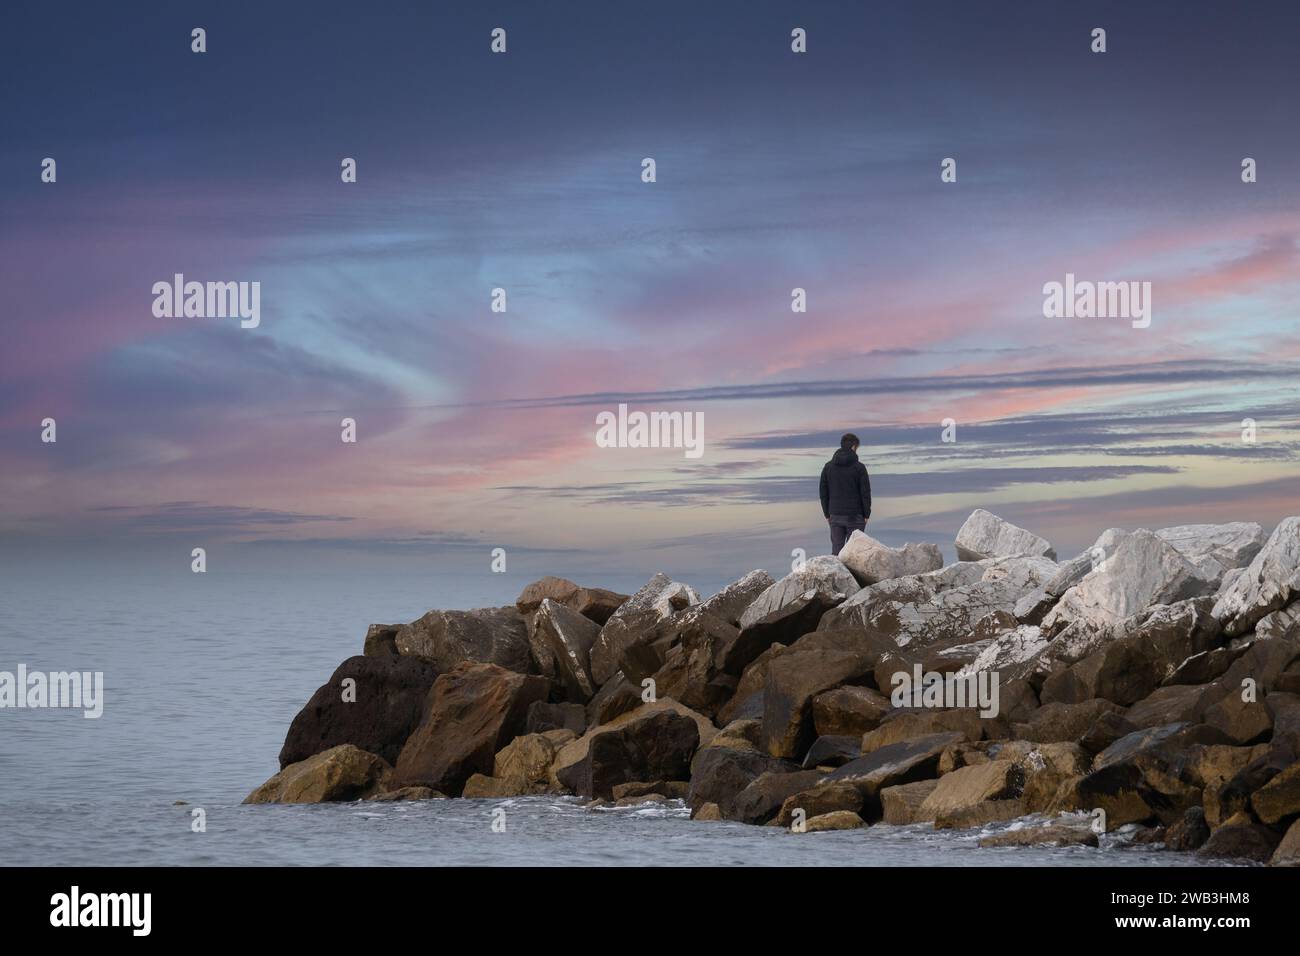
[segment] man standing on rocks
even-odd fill
[[[853,530],[864,530],[871,513],[871,496],[869,476],[865,467],[858,458],[859,439],[854,433],[847,433],[840,439],[840,448],[823,468],[820,480],[820,496],[823,513],[829,523],[833,555],[838,555]]]

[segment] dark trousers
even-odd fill
[[[829,519],[832,549],[832,555],[838,555],[840,551],[854,530],[865,530],[865,519],[861,516],[840,516],[832,515]]]

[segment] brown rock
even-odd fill
[[[863,734],[875,729],[892,709],[889,699],[874,689],[860,686],[841,686],[814,696],[812,703],[814,728],[817,735],[849,735],[861,738]]]
[[[604,589],[582,587],[569,580],[552,576],[547,576],[526,586],[516,601],[516,607],[520,613],[526,616],[536,611],[544,600],[550,599],[602,626],[629,597]]]
[[[389,625],[371,624],[368,629],[364,642],[363,655],[379,657],[394,656],[398,654],[395,639],[396,633],[400,625]]]
[[[718,805],[714,803],[704,803],[692,812],[691,818],[695,820],[721,822],[724,818]]]
[[[1266,824],[1277,824],[1300,813],[1300,763],[1292,765],[1273,777],[1251,797],[1250,804],[1259,820]]]
[[[531,673],[534,668],[525,621],[514,606],[464,611],[432,610],[416,621],[399,626],[393,640],[400,654],[421,656],[430,660],[439,673],[446,673],[460,663],[490,663],[523,674]]]
[[[1100,839],[1091,828],[1078,826],[1056,824],[1043,826],[1034,826],[1006,831],[981,838],[978,845],[982,848],[992,848],[1018,846],[1045,846],[1061,847],[1078,846],[1097,847]]]
[[[1249,860],[1266,864],[1280,844],[1280,836],[1267,827],[1253,823],[1237,823],[1223,826],[1213,831],[1207,841],[1197,852],[1200,857]]]
[[[987,800],[976,804],[953,809],[936,816],[934,823],[935,829],[965,829],[984,826],[990,823],[1001,822],[1017,818],[1025,814],[1023,799],[1009,799]]]
[[[831,812],[807,819],[805,825],[804,832],[816,832],[857,829],[865,826],[864,822],[857,813],[845,810]]]
[[[1296,820],[1289,828],[1269,860],[1269,865],[1292,867],[1300,866],[1300,820]]]
[[[365,799],[389,788],[393,769],[381,758],[349,744],[341,744],[285,767],[254,791],[244,800],[244,804],[277,803],[321,803]]]
[[[880,793],[884,824],[903,825],[924,822],[932,822],[933,818],[923,814],[921,808],[925,801],[938,786],[939,780],[921,780],[916,782],[884,788]]]
[[[777,824],[783,827],[789,827],[795,818],[795,810],[802,810],[805,819],[837,811],[851,811],[856,815],[861,809],[863,802],[862,794],[851,783],[818,783],[810,788],[794,794],[784,801],[776,818]]]
[[[282,768],[341,744],[352,744],[389,762],[395,761],[407,739],[422,719],[430,689],[438,675],[436,668],[428,660],[393,656],[354,656],[343,662],[316,692],[291,723],[279,756]]]
[[[926,710],[897,712],[885,720],[875,729],[865,734],[862,739],[862,753],[869,753],[883,746],[931,734],[945,732],[956,732],[961,734],[965,740],[976,741],[982,739],[986,724],[977,709],[965,708],[948,710]]]
[[[988,763],[961,768],[940,778],[937,786],[919,809],[919,816],[937,819],[980,804],[986,801],[1015,799],[1021,796],[1024,783],[1024,772],[1014,761],[993,761]]]
[[[475,773],[490,774],[496,752],[522,731],[530,704],[545,697],[548,682],[540,676],[524,675],[493,664],[465,663],[438,677],[429,694],[426,717],[408,739],[397,759],[395,781],[397,786],[422,785],[458,796],[466,780]]]

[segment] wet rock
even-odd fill
[[[727,804],[722,805],[724,815],[729,819],[751,824],[764,824],[776,816],[788,798],[807,789],[822,780],[824,775],[815,770],[793,772],[767,771],[755,778]]]
[[[919,816],[935,819],[974,807],[987,801],[1016,799],[1021,796],[1024,784],[1024,771],[1013,761],[992,761],[984,764],[963,767],[941,777],[936,787],[919,809]]]
[[[690,787],[686,781],[661,781],[650,782],[631,782],[615,785],[612,789],[612,797],[616,801],[639,798],[652,795],[656,795],[667,799],[686,799]]]
[[[342,744],[288,765],[251,793],[243,802],[247,804],[278,803],[319,803],[359,800],[388,789],[393,769],[381,758],[349,744]]]
[[[715,803],[704,803],[692,812],[691,818],[695,820],[705,821],[720,822],[724,820],[719,806]]]
[[[1181,819],[1166,829],[1165,842],[1167,849],[1182,852],[1191,852],[1200,848],[1210,836],[1210,829],[1206,821],[1203,808],[1197,806],[1186,809]]]
[[[983,848],[1038,846],[1069,847],[1074,846],[1099,847],[1099,837],[1089,826],[1055,824],[1042,826],[1030,826],[1008,830],[981,838],[978,845]]]
[[[706,747],[701,749],[692,761],[688,802],[694,809],[709,802],[728,809],[736,796],[764,772],[793,772],[799,769],[797,764],[774,757],[750,745],[736,741],[736,745]]]
[[[1300,820],[1296,820],[1289,828],[1269,860],[1269,865],[1293,867],[1300,866]]]
[[[1267,863],[1280,843],[1280,836],[1265,826],[1253,823],[1240,823],[1220,827],[1212,832],[1209,838],[1197,852],[1198,857],[1248,860],[1261,863]]]
[[[864,822],[857,813],[845,810],[835,811],[809,818],[806,822],[804,832],[808,833],[829,831],[858,829],[864,826]]]
[[[374,794],[366,799],[371,801],[382,802],[405,802],[430,799],[445,799],[445,795],[430,788],[416,786],[384,791]]]
[[[922,810],[925,801],[937,787],[939,782],[936,778],[887,787],[880,791],[879,797],[882,810],[883,823],[894,825],[905,825],[924,822],[933,822],[933,817],[925,815]]]
[[[939,814],[934,819],[935,829],[966,829],[986,826],[991,823],[1002,822],[1015,819],[1025,814],[1023,799],[1007,799],[987,800],[973,805],[952,809]]]
[[[863,800],[862,794],[852,784],[840,782],[819,782],[810,788],[794,794],[785,800],[776,818],[777,826],[790,827],[796,819],[796,811],[802,811],[804,820],[823,814],[839,811],[850,811],[856,815],[862,808]]]

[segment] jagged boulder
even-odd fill
[[[993,560],[932,573],[894,579],[864,589],[823,616],[818,630],[850,626],[889,635],[899,648],[968,643],[992,636],[1015,621],[1012,615],[1020,598],[1039,587],[1056,569],[1055,563],[1042,557],[1015,557]]]
[[[1285,606],[1300,595],[1300,516],[1285,518],[1274,530],[1262,548],[1246,568],[1219,597],[1213,611],[1215,617],[1222,622],[1224,632],[1231,637],[1247,632],[1262,617]]]
[[[766,570],[755,570],[736,581],[731,583],[715,594],[701,602],[700,607],[702,611],[737,627],[745,611],[761,594],[776,582]]]
[[[886,746],[847,763],[824,778],[826,783],[847,783],[856,787],[863,796],[863,816],[871,821],[881,817],[880,792],[885,788],[929,778],[934,776],[941,756],[947,748],[964,740],[961,733],[940,733]]]
[[[341,744],[351,744],[390,763],[395,761],[409,735],[421,721],[429,691],[438,675],[433,663],[423,658],[392,656],[354,656],[343,662],[317,691],[292,721],[279,756],[280,767],[284,768]]]
[[[393,770],[386,761],[351,744],[341,744],[285,767],[254,791],[243,802],[247,804],[274,803],[315,803],[349,801],[368,798],[389,788]]]
[[[464,611],[430,611],[418,620],[398,627],[394,640],[398,652],[403,655],[415,655],[429,659],[441,674],[463,662],[491,663],[522,674],[532,673],[534,669],[525,620],[514,606]]]
[[[1073,621],[1081,621],[1094,626],[1113,624],[1160,604],[1172,604],[1191,598],[1214,593],[1214,583],[1201,576],[1196,567],[1159,536],[1144,529],[1123,536],[1108,555],[1076,585],[1070,588],[1043,620],[1044,631],[1055,636]]]
[[[1044,682],[1041,697],[1043,703],[1056,702],[1075,703],[1094,698],[1102,698],[1123,706],[1134,705],[1168,682],[1190,657],[1209,652],[1218,639],[1219,625],[1212,615],[1213,597],[1203,597],[1166,605],[1159,605],[1109,628],[1098,650],[1051,676]]]
[[[617,609],[605,623],[590,653],[591,673],[597,684],[605,684],[622,668],[624,655],[635,645],[654,638],[658,624],[675,613],[700,602],[695,591],[687,585],[672,581],[666,574],[656,573],[647,583]]]
[[[560,748],[551,767],[551,777],[557,785],[584,796],[609,798],[615,784],[649,780],[684,780],[688,778],[692,758],[700,746],[707,745],[717,735],[717,728],[704,716],[669,698],[661,698],[619,715],[606,723],[592,727],[583,735]]]
[[[591,675],[590,652],[600,632],[600,626],[593,620],[572,609],[549,598],[543,598],[536,609],[530,632],[530,636],[534,657],[542,674],[550,675],[562,687],[568,700],[577,703],[585,703],[594,696],[599,686]]]
[[[848,569],[860,585],[866,586],[890,579],[938,570],[943,567],[943,554],[936,545],[929,543],[907,543],[901,548],[892,548],[861,531],[855,530],[839,553],[838,558]]]
[[[741,616],[739,624],[742,631],[784,607],[802,598],[811,590],[830,603],[835,604],[858,592],[860,588],[855,578],[837,557],[826,555],[809,558],[800,569],[794,571],[765,589],[750,605]]]
[[[390,625],[372,624],[368,628],[363,647],[363,655],[368,656],[382,657],[399,655],[395,642],[396,634],[401,625]]]
[[[401,751],[395,767],[395,786],[424,786],[456,796],[473,773],[491,774],[496,753],[524,729],[529,706],[547,697],[547,681],[542,676],[521,674],[493,664],[463,663],[437,678],[429,693],[426,715],[420,725],[414,730]]]
[[[958,557],[963,560],[977,561],[982,559],[1025,555],[1045,557],[1055,561],[1056,553],[1048,541],[983,509],[976,509],[963,524],[956,537],[955,543]]]
[[[636,781],[686,779],[689,775],[691,760],[699,746],[699,730],[695,720],[666,709],[631,715],[632,719],[592,731],[585,743],[585,753],[576,761],[556,768],[555,775],[559,782],[575,793],[588,798],[610,798],[615,785]]]
[[[1246,567],[1260,551],[1268,537],[1261,525],[1251,522],[1231,522],[1233,523],[1184,525],[1156,530],[1156,534],[1176,549],[1196,567],[1201,577],[1217,585],[1228,571]]]

